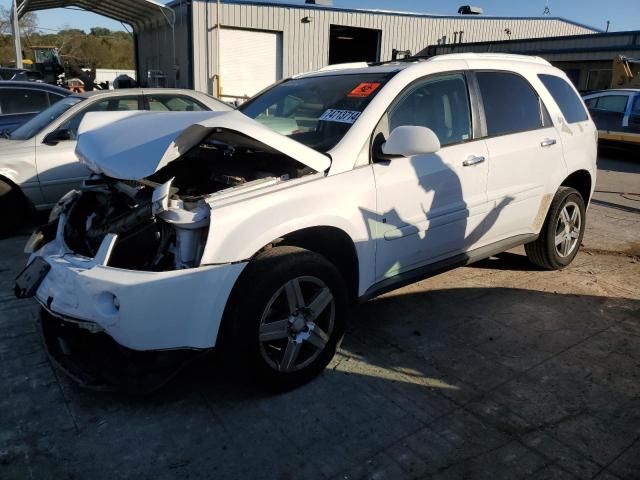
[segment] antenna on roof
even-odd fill
[[[549,0],[546,0],[545,2],[545,6],[543,12],[543,16],[548,16],[551,14],[549,6]]]

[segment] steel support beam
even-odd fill
[[[15,58],[16,64],[16,68],[23,69],[23,63],[21,41],[20,36],[19,21],[16,0],[13,0],[11,15],[12,32],[14,40]]]

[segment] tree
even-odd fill
[[[31,35],[38,30],[38,19],[36,14],[32,12],[29,12],[22,17],[19,22],[21,34],[26,35]],[[12,35],[11,14],[11,10],[5,7],[0,6],[0,34],[8,35]]]
[[[110,36],[112,33],[110,29],[102,27],[92,27],[90,30],[90,35],[95,36]]]

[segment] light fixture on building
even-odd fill
[[[301,23],[303,23],[307,24],[312,22],[314,17],[306,16],[301,19]]]

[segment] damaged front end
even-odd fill
[[[149,161],[145,166],[133,165],[134,175],[126,172],[127,152],[85,162],[96,172],[80,189],[65,196],[52,212],[51,222],[34,233],[26,247],[32,257],[26,270],[16,281],[16,292],[20,297],[34,295],[43,307],[42,321],[45,342],[52,357],[76,380],[94,387],[104,384],[123,386],[158,384],[159,369],[171,374],[188,359],[215,346],[224,310],[231,291],[246,263],[210,264],[203,257],[212,224],[212,204],[243,194],[264,193],[269,187],[312,174],[318,171],[253,137],[274,134],[260,130],[252,137],[239,131],[243,120],[233,117],[217,121],[235,129],[200,124],[162,137],[161,160]],[[78,155],[85,160],[88,151],[100,144],[90,135],[84,141],[80,135]],[[112,126],[95,131],[99,136]],[[114,125],[130,122],[135,119],[126,119]]]

